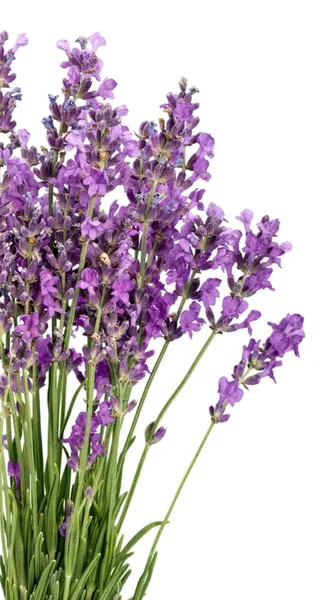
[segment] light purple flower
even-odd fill
[[[86,289],[88,292],[88,294],[94,295],[95,293],[94,287],[95,288],[99,286],[99,282],[98,275],[95,269],[87,268],[82,271],[81,278],[77,285],[80,289]]]
[[[193,332],[196,332],[200,330],[202,325],[206,322],[204,319],[199,317],[199,315],[201,308],[200,304],[196,302],[192,302],[189,306],[189,310],[183,311],[180,318],[181,331],[184,333],[188,333],[192,340]]]
[[[104,99],[108,98],[109,99],[113,99],[114,97],[113,90],[117,85],[117,84],[113,79],[105,78],[100,85],[99,88],[98,92],[100,96]]]
[[[120,300],[126,304],[129,302],[129,293],[133,288],[133,282],[127,279],[117,279],[112,285],[112,290],[113,288],[112,296],[118,301]]]
[[[23,341],[27,342],[37,338],[41,337],[38,327],[39,323],[39,313],[35,312],[28,315],[21,315],[20,320],[24,322],[16,327],[15,330],[16,333],[22,334],[21,337]]]
[[[88,39],[91,44],[93,53],[96,53],[99,47],[104,46],[106,45],[106,41],[104,37],[101,36],[99,32],[97,32],[88,37]]]
[[[216,299],[220,297],[219,289],[217,289],[221,282],[221,280],[217,278],[208,278],[201,287],[201,299],[206,309],[210,306],[215,305]]]
[[[214,157],[214,153],[213,153],[215,141],[213,137],[207,133],[200,133],[197,141],[199,145],[198,155],[203,156],[209,156],[207,157],[212,158]]]
[[[226,402],[232,406],[237,402],[239,402],[242,398],[244,393],[242,389],[239,388],[238,382],[234,380],[229,382],[225,377],[221,377],[219,380],[218,392],[219,394],[219,404],[222,404]]]
[[[92,241],[96,239],[103,233],[104,229],[104,227],[102,223],[97,219],[91,220],[93,219],[88,218],[82,223],[81,230],[82,234],[85,238],[90,240]]]

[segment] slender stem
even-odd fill
[[[160,366],[166,352],[169,346],[169,340],[165,341],[158,357],[155,363],[152,371],[148,379],[138,405],[136,409],[132,423],[129,431],[122,451],[119,459],[118,468],[119,473],[121,473],[127,451],[131,441],[138,421],[145,401],[157,372]]]
[[[2,443],[4,416],[2,413],[0,416],[0,451],[1,455],[0,459],[1,463],[0,470],[0,524],[1,544],[2,550],[4,557],[4,563],[7,571],[7,562],[8,558],[7,553],[7,545],[9,541],[5,536],[5,520],[4,516],[3,493],[8,488],[7,480],[7,476],[6,469],[4,461],[4,448]],[[3,400],[3,404],[5,404],[7,397],[8,391],[6,390]],[[8,520],[8,514],[7,517]]]
[[[67,324],[65,332],[64,343],[64,350],[68,349],[71,334],[74,321],[76,307],[80,289],[76,286],[75,288],[70,310]],[[81,277],[82,272],[84,268],[88,246],[88,242],[84,242],[82,246],[80,258],[79,266],[77,274],[77,284]],[[93,216],[92,215],[94,204],[94,197],[90,198],[90,203],[88,213],[89,217]]]
[[[185,385],[191,376],[193,372],[214,338],[216,334],[212,332],[193,362],[189,369],[176,389],[162,408],[157,418],[154,422],[154,432],[156,431],[161,420],[173,402]],[[128,510],[140,476],[146,458],[151,445],[148,441],[145,446],[136,470],[130,489],[126,498],[122,512],[117,525],[117,530],[120,531]]]
[[[36,477],[36,472],[33,447],[33,437],[32,422],[30,406],[30,397],[28,383],[28,371],[23,368],[23,376],[24,392],[26,416],[25,424],[26,432],[26,441],[28,456],[31,486],[32,509],[33,531],[33,539],[35,544],[38,534],[38,511],[37,500]]]
[[[217,334],[213,331],[208,338],[196,357],[186,374],[176,389],[165,404],[161,410],[157,418],[154,423],[154,428],[156,432],[158,426],[162,419],[165,414],[175,399],[186,384],[195,369],[216,335]]]
[[[87,241],[82,245],[80,257],[79,266],[77,273],[76,284],[72,300],[67,324],[65,330],[63,349],[67,350],[69,346],[74,321],[77,302],[80,290],[77,286],[81,277],[82,272],[85,266],[86,256],[89,242]],[[66,374],[66,364],[64,360],[61,365],[59,379],[59,389],[62,390],[64,385],[66,386],[67,379]],[[92,217],[94,208],[95,198],[94,196],[90,199],[88,211],[88,216]],[[65,412],[65,407],[61,407],[61,416],[64,416]],[[61,431],[63,427],[63,422],[59,422]]]
[[[37,477],[40,483],[41,496],[43,496],[44,484],[43,461],[43,449],[41,427],[40,395],[37,386],[37,365],[35,361],[32,366],[33,382],[33,420],[32,424],[33,428],[34,444],[35,457],[37,473]]]
[[[159,528],[149,554],[144,571],[136,588],[133,600],[141,600],[142,596],[141,597],[142,590],[145,584],[145,577],[150,565],[160,538],[172,512],[180,494],[196,462],[212,430],[215,424],[212,420],[193,458],[180,483],[168,509],[162,523]]]
[[[149,377],[138,405],[129,431],[122,451],[119,459],[118,470],[119,477],[121,478],[123,466],[129,446],[131,441],[144,404],[149,391],[158,370],[169,346],[171,340],[166,340],[163,345],[157,360]],[[177,311],[177,319],[180,315],[181,314],[188,296],[195,274],[196,273],[192,272],[186,287]]]
[[[59,442],[58,433],[58,418],[59,410],[57,390],[57,363],[52,361],[50,368],[49,375],[48,398],[48,412],[49,416],[48,425],[48,462],[47,460],[48,468],[48,487],[51,489],[54,476],[54,465],[58,460],[58,446]]]
[[[145,213],[143,230],[141,242],[141,248],[140,271],[140,289],[143,290],[145,285],[146,259],[146,256],[148,232],[149,228],[148,214],[151,204],[153,200],[157,185],[158,180],[154,180],[151,189],[148,199],[146,208]]]
[[[65,429],[69,420],[71,413],[77,398],[82,389],[88,380],[86,378],[78,387],[73,396],[70,403],[66,416],[64,420],[64,423],[60,433],[60,439],[63,437]]]
[[[110,454],[110,458],[107,469],[105,491],[105,506],[107,507],[108,515],[108,520],[105,552],[101,566],[100,583],[100,588],[103,589],[107,566],[109,572],[111,569],[110,561],[112,562],[114,539],[115,535],[114,518],[114,511],[117,499],[117,466],[119,439],[122,422],[122,417],[118,416],[114,424],[112,434],[112,440]],[[120,412],[122,409],[121,388],[119,394]]]

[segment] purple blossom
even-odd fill
[[[81,230],[82,234],[85,238],[90,240],[92,241],[96,239],[103,233],[104,229],[104,227],[102,223],[97,219],[91,220],[93,219],[88,218],[82,223]]]
[[[182,101],[178,101],[174,110],[174,116],[181,121],[190,121],[192,117],[192,114],[196,107],[196,106],[190,103]]]
[[[280,357],[283,357],[285,353],[292,350],[296,356],[299,356],[298,346],[302,341],[305,336],[303,328],[304,319],[301,315],[297,314],[292,315],[288,314],[278,325],[270,322],[267,323],[273,328],[273,332],[268,339],[266,345],[266,352],[272,355],[276,355]]]
[[[208,156],[209,158],[213,158],[214,156],[214,151],[213,153],[215,143],[214,138],[210,135],[206,133],[200,133],[197,141],[199,145],[199,150],[198,152],[200,156]]]
[[[199,315],[201,308],[200,304],[194,301],[190,305],[188,310],[183,311],[181,315],[180,320],[181,329],[182,333],[188,333],[192,340],[193,335],[193,331],[194,332],[200,331],[201,327],[205,322],[205,320],[199,317]]]
[[[129,301],[129,293],[133,288],[133,282],[127,279],[118,279],[112,284],[112,288],[113,290],[112,295],[116,301],[121,301],[125,303],[126,305]]]
[[[26,342],[31,341],[34,339],[40,338],[40,333],[38,328],[39,322],[39,313],[34,312],[29,315],[21,315],[20,319],[24,323],[15,327],[15,332],[21,335],[22,340]]]
[[[74,503],[70,500],[66,500],[65,513],[65,518],[59,528],[59,533],[62,537],[66,538],[67,529],[71,514],[73,513],[74,507]]]
[[[113,99],[114,97],[113,90],[117,85],[117,83],[112,79],[105,78],[103,81],[100,85],[98,91],[99,95],[104,99],[109,98],[109,99]]]
[[[9,460],[8,463],[7,467],[8,471],[8,475],[13,478],[14,478],[16,490],[20,493],[21,483],[21,476],[20,463],[18,462],[13,462]]]
[[[219,393],[219,404],[226,402],[232,406],[237,402],[241,400],[243,396],[243,390],[240,389],[237,381],[233,381],[229,382],[224,376],[219,379],[218,393]]]
[[[80,280],[77,285],[81,289],[87,290],[89,295],[95,295],[95,288],[99,286],[99,282],[98,273],[93,269],[89,268],[85,268],[82,272]]]
[[[215,305],[216,299],[220,297],[220,293],[217,289],[221,282],[221,280],[216,278],[208,278],[203,284],[200,289],[201,293],[201,299],[206,309],[210,306]]]

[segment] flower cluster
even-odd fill
[[[115,520],[125,497],[120,495],[122,470],[127,451],[134,441],[134,430],[152,381],[168,346],[185,335],[191,338],[206,326],[210,332],[209,344],[214,337],[244,329],[252,336],[252,324],[262,316],[251,302],[255,293],[272,289],[272,274],[292,245],[276,241],[280,221],[264,216],[254,227],[252,211],[246,209],[236,218],[244,231],[230,227],[221,208],[212,202],[205,209],[203,184],[210,180],[209,166],[214,154],[214,138],[199,128],[197,90],[181,78],[178,91],[167,95],[158,120],[143,120],[134,136],[125,124],[126,107],[114,104],[115,80],[101,77],[103,64],[97,53],[106,40],[98,33],[78,39],[74,48],[64,39],[56,45],[66,56],[61,65],[65,72],[61,94],[48,94],[48,111],[43,118],[46,140],[40,150],[29,144],[29,132],[17,127],[12,114],[21,96],[20,88],[13,86],[12,64],[17,50],[28,42],[22,33],[12,48],[6,50],[7,32],[0,35],[0,132],[8,137],[0,145],[0,351],[3,368],[0,395],[7,423],[8,475],[25,519],[33,524],[27,561],[20,573],[35,595],[43,596],[38,584],[40,573],[33,565],[56,557],[64,547],[57,537],[66,537],[66,557],[59,567],[67,569],[66,582],[81,580],[83,566],[90,563],[83,549],[74,572],[71,564],[78,537],[66,535],[71,527],[82,527],[82,547],[86,544],[91,517],[104,524],[99,538],[95,524],[91,528],[96,551],[107,540],[100,584],[112,598],[122,586],[113,589],[107,575],[115,566]],[[219,379],[219,403],[210,409],[212,423],[227,421],[226,407],[242,400],[243,390],[269,376],[274,379],[274,369],[282,364],[283,355],[291,350],[298,356],[298,346],[304,337],[302,316],[288,314],[273,330],[264,344],[252,338],[244,347],[241,361],[234,369],[232,380]],[[146,451],[164,437],[166,430],[159,422],[182,387],[182,383],[145,433]],[[41,407],[47,383],[48,433],[48,458],[44,469],[42,446]],[[119,437],[124,416],[137,408],[124,449],[118,458]],[[139,405],[131,399],[132,387],[145,378],[147,384]],[[34,551],[42,551],[37,538],[45,516],[45,552],[39,562],[34,557]],[[162,337],[164,346],[151,372],[149,362],[155,352],[154,341]],[[123,521],[137,481],[136,476],[119,520]],[[97,585],[92,570],[87,597],[92,598]],[[65,583],[60,596],[66,600],[75,587]],[[67,397],[67,383],[78,386],[71,402]],[[140,584],[134,600],[141,600],[145,588]],[[77,478],[71,492],[69,487],[73,470]],[[10,573],[9,582],[17,587],[16,574]],[[62,461],[64,454],[68,462],[62,471]],[[8,425],[12,417],[13,432]],[[22,493],[30,489],[31,497]]]

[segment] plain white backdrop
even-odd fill
[[[333,595],[332,566],[333,553],[332,480],[333,458],[331,369],[332,326],[331,273],[333,128],[333,49],[331,1],[283,0],[183,1],[97,2],[25,2],[14,2],[1,5],[1,27],[8,30],[13,41],[18,33],[26,32],[31,42],[19,51],[15,62],[16,84],[23,88],[23,102],[16,111],[19,126],[30,130],[35,145],[45,144],[45,130],[39,121],[48,114],[48,93],[58,94],[64,72],[58,67],[64,56],[54,45],[60,37],[73,41],[79,36],[99,31],[107,38],[107,46],[99,52],[105,63],[104,74],[118,81],[115,103],[129,106],[128,125],[134,131],[144,119],[158,119],[166,92],[177,91],[177,83],[182,75],[199,88],[201,128],[216,137],[216,150],[205,200],[221,204],[231,224],[242,209],[252,208],[258,222],[265,213],[281,219],[280,240],[293,242],[293,252],[285,256],[282,270],[273,275],[274,293],[263,291],[253,298],[251,307],[263,311],[262,323],[254,324],[254,336],[266,336],[266,322],[279,320],[289,311],[305,315],[306,339],[301,347],[301,359],[288,354],[284,367],[277,371],[278,384],[268,381],[246,393],[227,424],[216,427],[182,495],[160,543],[160,554],[147,599],[240,600],[292,600],[307,598],[330,600]],[[162,443],[152,448],[126,525],[129,534],[152,520],[163,518],[174,491],[208,424],[208,405],[215,402],[218,377],[230,374],[247,336],[241,332],[218,337],[163,423],[169,429]],[[192,343],[186,338],[172,346],[156,381],[141,422],[142,428],[155,418],[159,407],[175,388],[206,336],[205,332]],[[133,579],[140,574],[151,539],[138,546]],[[143,434],[130,456],[130,467],[134,467],[143,443]],[[132,594],[134,582],[126,588],[125,600]]]

